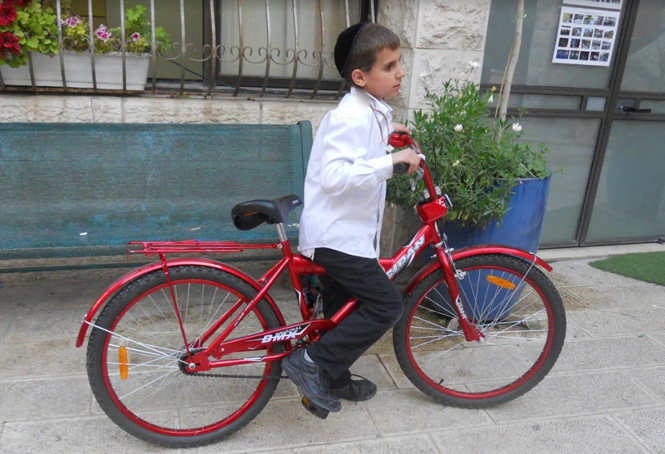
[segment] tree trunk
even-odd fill
[[[515,31],[512,45],[507,64],[503,83],[502,84],[500,92],[499,107],[499,117],[502,122],[506,120],[506,114],[508,106],[508,102],[511,90],[515,69],[518,61],[522,38],[523,20],[525,16],[524,0],[517,0],[517,14],[515,20]]]

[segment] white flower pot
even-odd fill
[[[63,55],[65,68],[65,77],[68,88],[93,88],[91,58],[89,53],[79,54],[65,51]],[[94,57],[97,88],[123,90],[122,54],[101,54]],[[63,87],[59,55],[51,57],[44,54],[32,53],[33,68],[36,85],[46,87]],[[147,78],[149,65],[149,53],[138,56],[126,53],[126,90],[144,90]],[[31,86],[29,71],[27,64],[18,68],[13,68],[3,65],[0,70],[5,85],[26,86]]]

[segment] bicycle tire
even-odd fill
[[[201,446],[221,440],[246,425],[262,410],[273,395],[281,374],[281,361],[267,362],[214,369],[208,373],[237,374],[232,379],[185,373],[182,366],[186,353],[182,335],[164,273],[160,269],[130,283],[116,294],[97,318],[90,335],[87,353],[87,368],[90,386],[100,406],[113,422],[127,432],[147,442],[169,447],[186,447]],[[181,266],[168,269],[189,345],[240,298],[247,302],[257,293],[256,289],[232,274],[212,268],[197,266]],[[263,298],[232,331],[228,339],[281,326],[274,309]],[[283,351],[284,344],[277,344],[267,350],[276,353]],[[223,359],[256,355],[260,352],[246,352]],[[238,314],[247,304],[243,304],[233,314]],[[228,320],[217,332],[229,325]]]
[[[510,401],[526,393],[541,381],[553,367],[562,349],[566,328],[565,312],[559,292],[545,274],[530,263],[509,255],[490,254],[467,257],[455,263],[456,268],[466,274],[458,283],[465,311],[485,336],[483,342],[467,342],[454,314],[441,267],[428,275],[407,295],[405,313],[393,330],[393,341],[398,363],[405,374],[416,387],[429,396],[446,405],[467,408],[486,408]]]

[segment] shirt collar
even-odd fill
[[[391,113],[393,109],[384,101],[378,99],[363,89],[353,86],[350,90],[350,94],[355,98],[363,101],[378,111],[385,114]]]

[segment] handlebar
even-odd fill
[[[414,139],[405,132],[395,132],[389,135],[388,143],[392,146],[396,148],[406,148],[404,147],[415,145]]]
[[[398,162],[393,165],[393,173],[394,175],[403,174],[407,173],[407,172],[409,168],[408,164],[407,164],[403,162]]]
[[[414,149],[418,153],[424,155],[415,142],[412,137],[405,132],[393,132],[388,139],[388,143],[395,148],[404,148],[408,146]],[[420,162],[421,173],[431,201],[435,200],[440,196],[434,184],[424,158]],[[394,164],[393,171],[394,174],[402,174],[408,172],[408,165],[402,162]]]
[[[412,137],[405,132],[396,132],[389,135],[388,143],[395,148],[404,148],[408,146],[419,152]],[[393,165],[393,174],[404,174],[409,170],[409,165],[403,162],[400,162]]]

